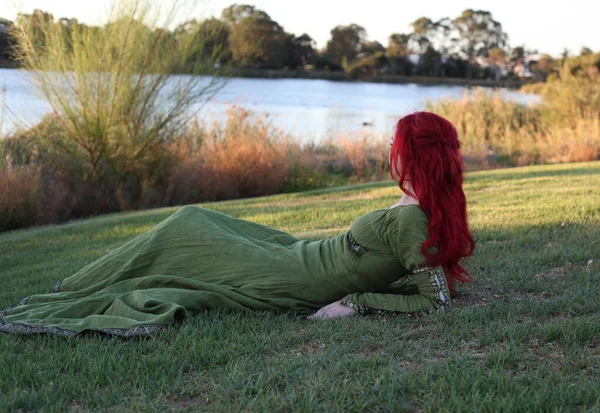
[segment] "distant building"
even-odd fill
[[[544,58],[544,55],[540,54],[533,54],[518,60],[515,64],[513,71],[516,75],[522,78],[531,78],[536,76],[531,69],[533,65],[537,64],[540,60]]]

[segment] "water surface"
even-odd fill
[[[461,96],[468,88],[461,86],[427,86],[412,84],[393,84],[346,82],[305,79],[252,79],[234,78],[229,81],[201,111],[201,116],[222,120],[225,112],[231,104],[237,104],[249,109],[258,115],[267,116],[274,125],[302,140],[319,140],[328,136],[369,128],[384,133],[390,133],[397,118],[414,111],[422,109],[427,100]],[[26,72],[13,69],[0,69],[0,88],[4,87],[0,102],[4,101],[5,109],[1,128],[5,132],[17,126],[28,127],[39,121],[51,108],[43,99],[36,95],[28,84]],[[504,98],[524,103],[536,102],[537,97],[514,91],[499,90]]]

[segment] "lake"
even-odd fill
[[[422,109],[426,100],[461,96],[468,88],[461,86],[427,86],[412,84],[390,84],[302,79],[249,79],[235,78],[230,80],[201,112],[205,116],[221,120],[230,104],[237,104],[259,115],[267,116],[274,125],[304,141],[316,141],[335,134],[358,131],[364,128],[371,128],[383,133],[390,133],[397,118],[414,111]],[[1,131],[6,132],[17,126],[27,127],[34,124],[50,111],[49,105],[32,91],[27,82],[27,72],[12,69],[0,69],[0,99],[0,105],[4,104],[4,111],[0,110]],[[498,93],[507,99],[527,104],[537,102],[537,96],[501,89]]]

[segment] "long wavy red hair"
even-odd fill
[[[475,242],[467,223],[466,197],[463,190],[463,164],[457,130],[452,123],[440,116],[429,112],[417,112],[401,118],[397,123],[390,153],[390,173],[404,192],[418,200],[421,208],[429,218],[429,237],[422,246],[422,252],[426,258],[429,266],[444,266],[449,287],[453,290],[457,282],[471,282],[472,278],[467,270],[460,263],[461,259],[472,255],[475,247]],[[406,188],[409,181],[414,193]]]

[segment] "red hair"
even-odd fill
[[[472,255],[475,247],[475,241],[469,229],[467,220],[466,199],[462,186],[463,182],[463,161],[459,151],[460,143],[456,129],[451,122],[438,115],[428,112],[417,112],[401,118],[397,123],[390,153],[390,173],[404,192],[418,200],[421,208],[429,218],[429,237],[422,246],[422,252],[430,266],[443,265],[450,290],[454,290],[455,282],[472,282],[472,277],[460,264],[461,259]],[[408,181],[415,193],[405,189]]]

